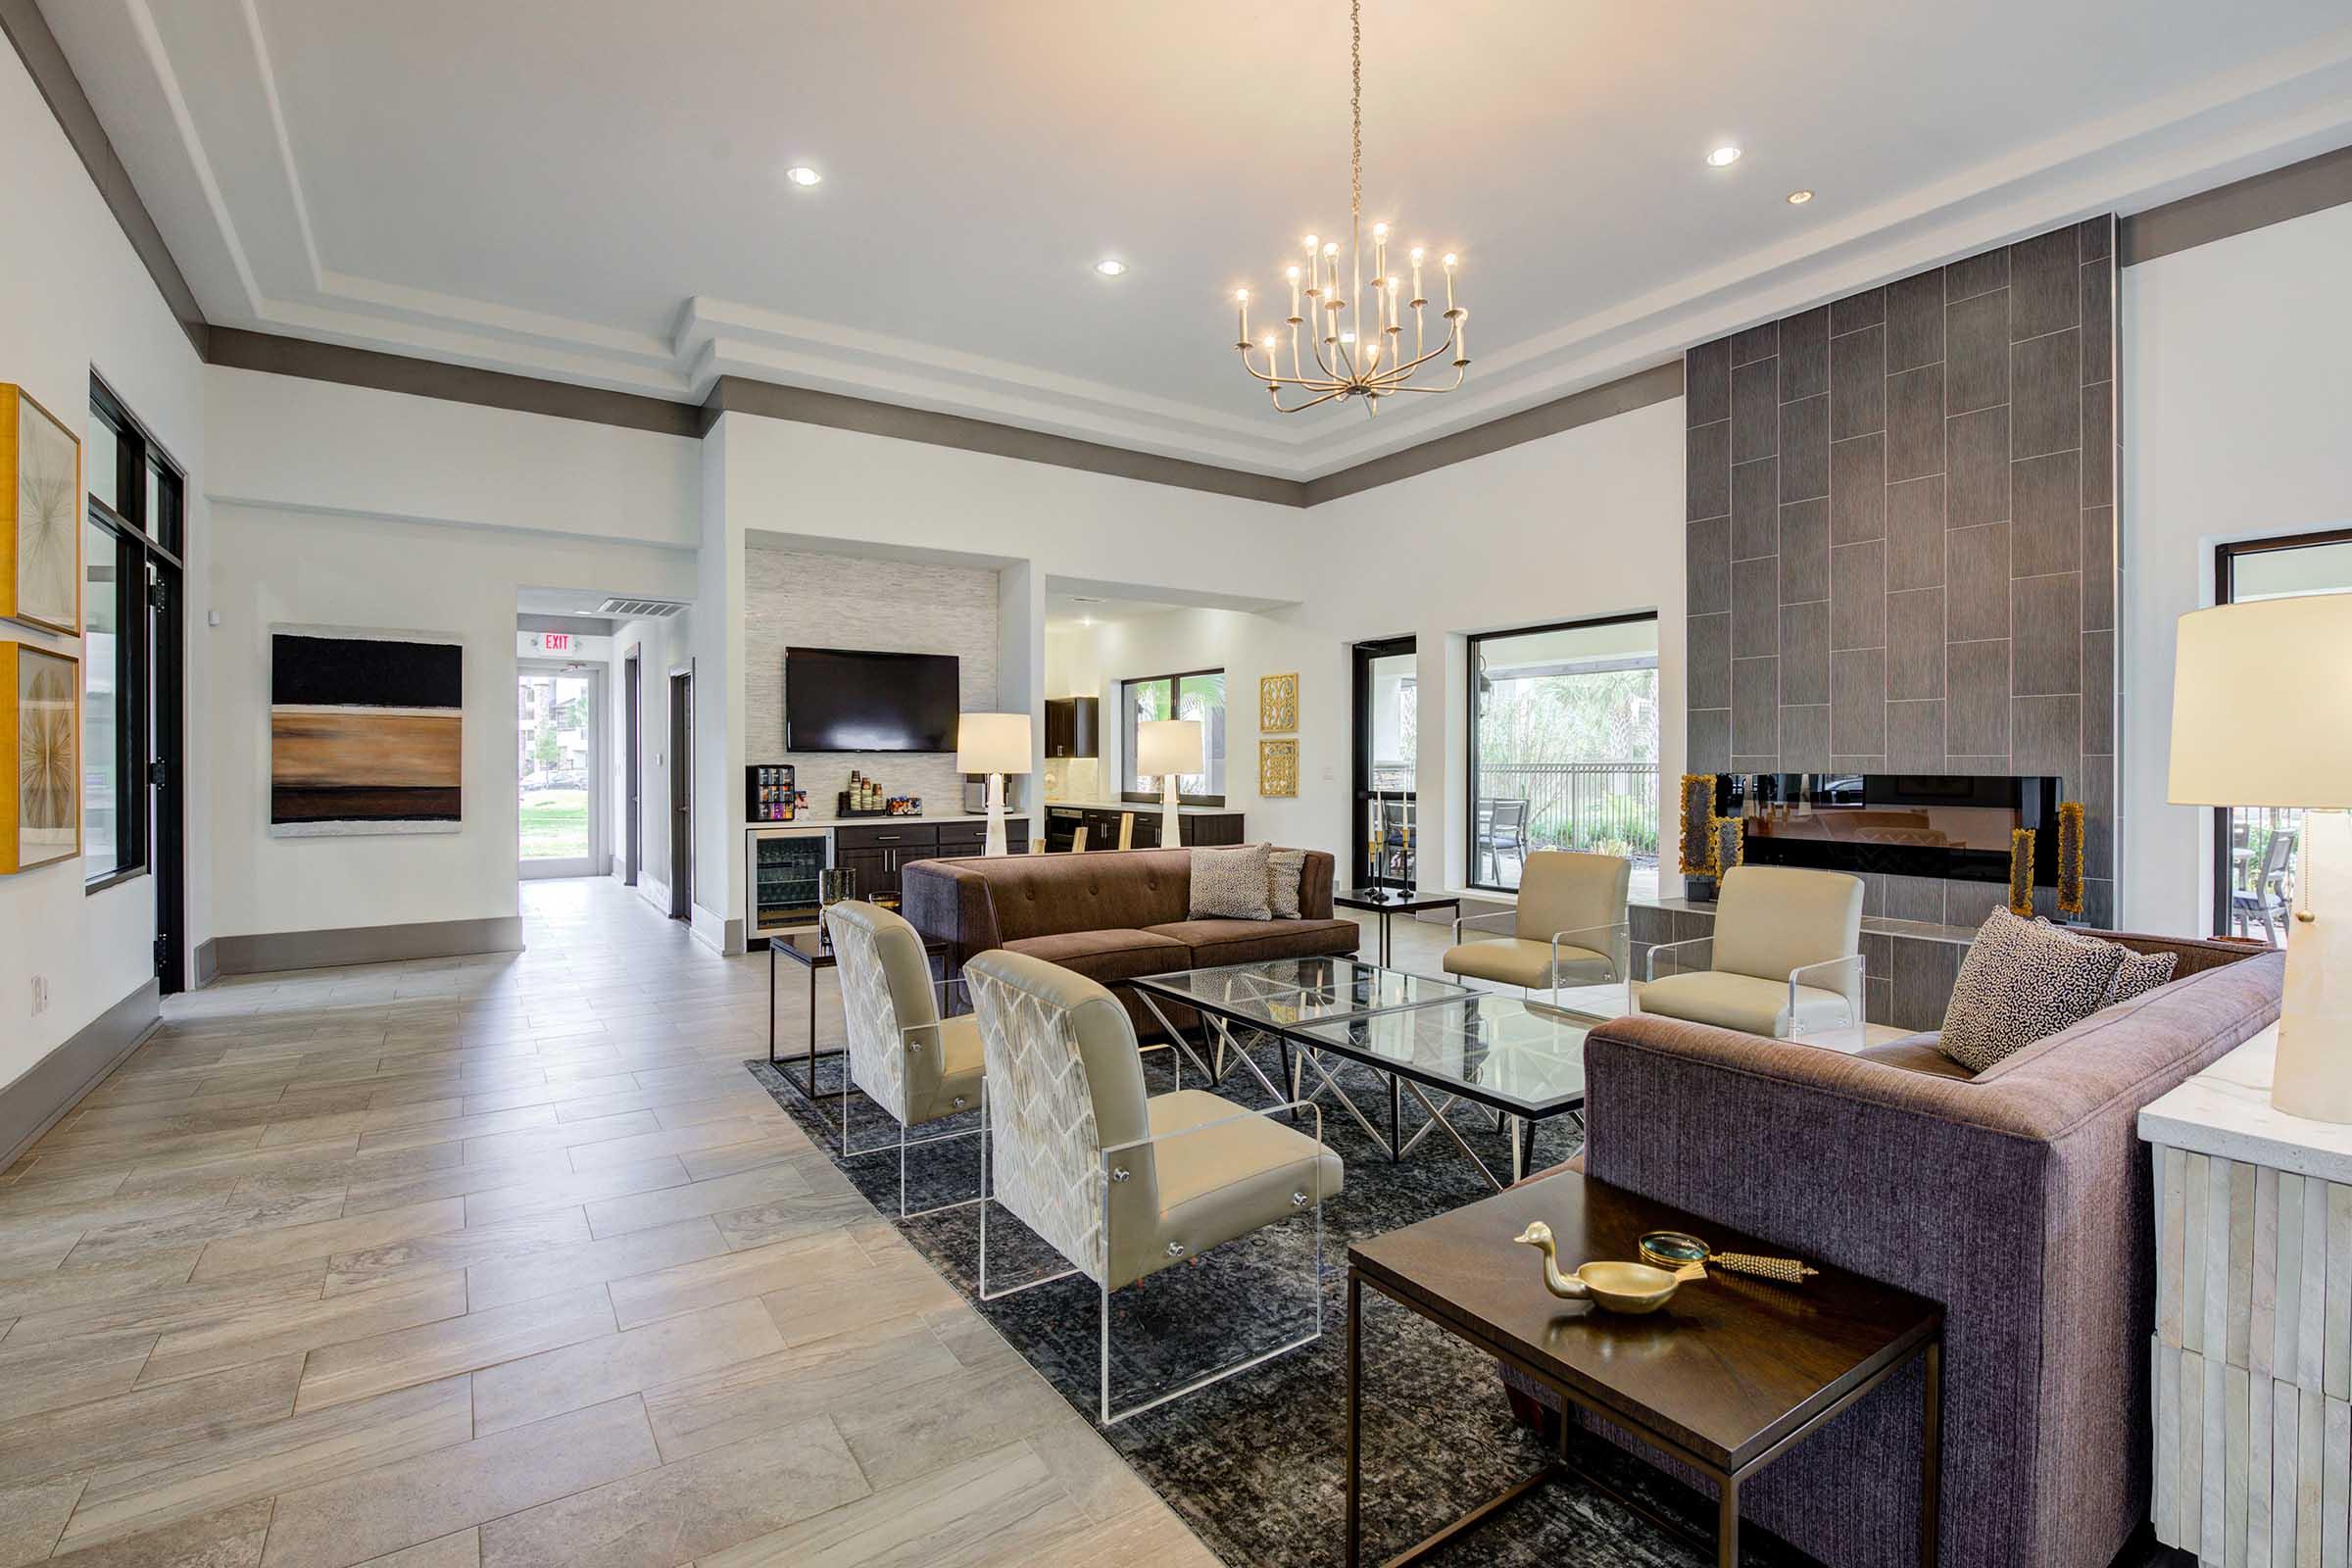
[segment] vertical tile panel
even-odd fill
[[[2083,691],[2080,614],[2081,594],[2079,573],[2064,572],[2053,575],[2022,577],[2012,581],[2012,694],[2019,696],[2069,695]]]
[[[2298,1391],[2300,1407],[2297,1437],[2297,1547],[2295,1560],[2299,1568],[2320,1568],[2322,1560],[2323,1519],[2323,1487],[2325,1397],[2315,1387],[2305,1386]]]
[[[2082,511],[2084,593],[2083,612],[2086,629],[2112,629],[2115,625],[2116,567],[2114,509],[2110,505]]]
[[[1955,642],[1947,645],[1947,750],[1956,756],[1996,757],[2006,761],[2010,752],[2009,646],[2005,640]]]
[[[2219,1564],[2226,1561],[2227,1501],[2227,1445],[2228,1417],[2226,1366],[2218,1357],[2208,1356],[2200,1358],[2204,1385],[2201,1409],[2203,1442],[2201,1458],[2200,1553],[2207,1563]]]
[[[2013,339],[2023,341],[2079,325],[2080,318],[2080,283],[2079,241],[2073,225],[2010,246],[2010,282]]]
[[[1829,395],[1819,395],[1782,405],[1780,413],[1780,500],[1789,502],[1828,496],[1830,488]]]
[[[1769,456],[1757,461],[1734,465],[1731,476],[1731,554],[1734,561],[1772,556],[1779,552],[1778,460]]]
[[[2111,631],[2083,632],[2082,640],[2083,702],[2083,746],[2086,754],[2110,755],[2115,751],[2116,714],[2115,678],[2115,633]]]
[[[1775,455],[1779,444],[1778,416],[1777,362],[1770,358],[1735,367],[1731,373],[1732,461],[1736,464]]]
[[[2011,515],[2009,424],[2010,409],[2004,404],[1947,417],[1947,466],[1949,476],[1948,524],[1953,528],[2008,519]]]
[[[2180,1358],[2180,1546],[2192,1551],[2200,1549],[2203,1537],[2203,1472],[2205,1418],[2205,1378],[2203,1357],[2192,1349],[2183,1351]]]
[[[1686,356],[1686,383],[1687,424],[1693,427],[1729,419],[1731,412],[1729,377],[1730,346],[1728,339],[1720,339],[1690,349]]]
[[[2250,1353],[2251,1292],[2256,1201],[2255,1166],[2247,1162],[2232,1161],[2230,1170],[2230,1248],[2228,1263],[2228,1332],[2226,1351],[2230,1366],[2247,1367]]]
[[[1734,333],[1730,341],[1730,364],[1736,368],[1775,355],[1778,350],[1778,322],[1768,322]]]
[[[1831,594],[1829,514],[1826,498],[1782,506],[1780,523],[1781,600],[1785,604],[1829,600]]]
[[[1732,614],[1727,613],[1687,616],[1689,665],[1686,675],[1688,704],[1693,709],[1731,708],[1731,658]]]
[[[1884,538],[1886,501],[1884,434],[1874,433],[1833,442],[1831,453],[1831,536],[1834,544]]]
[[[1729,518],[1714,518],[1686,524],[1687,614],[1721,613],[1731,611],[1729,564]]]
[[[2322,1388],[2328,1287],[2328,1184],[2317,1177],[2306,1178],[2303,1197],[2302,1285],[2298,1313],[2298,1342],[2293,1374],[2294,1382],[2314,1391]]]
[[[1781,710],[1781,745],[1782,766],[1786,771],[1820,772],[1830,769],[1833,755],[1830,744],[1830,709],[1825,703],[1809,706],[1788,705]],[[1786,662],[1784,657],[1784,694],[1787,680]],[[1823,681],[1823,693],[1827,694],[1826,666]]]
[[[2037,695],[2011,699],[2011,757],[2014,772],[2024,776],[2057,776],[2068,790],[2077,786],[2083,763],[2080,748],[2081,724],[2081,699],[2079,695]]]
[[[2095,382],[2112,378],[2114,352],[2113,321],[2114,274],[2111,264],[2102,261],[2083,265],[2079,271],[2082,371],[2085,381]]]
[[[2322,1557],[2323,1568],[2352,1568],[2352,1404],[2341,1398],[2328,1398],[2325,1405]]]
[[[1832,656],[1832,748],[1834,758],[1884,757],[1886,745],[1886,657],[1883,647],[1836,652]],[[1884,771],[1882,766],[1862,771]]]
[[[1938,474],[1889,485],[1887,492],[1888,588],[1896,590],[1940,586],[1944,582],[1945,480]]]
[[[2272,1446],[2275,1430],[2274,1381],[2267,1373],[2252,1373],[2248,1383],[2247,1434],[2245,1561],[2253,1568],[2269,1568],[2272,1555]]]
[[[1831,434],[1834,441],[1885,430],[1886,402],[1884,327],[1873,325],[1849,334],[1832,337]]]
[[[2081,447],[2081,380],[2078,332],[2071,328],[2013,345],[2011,356],[2012,458],[2022,458]]]
[[[2009,282],[2009,251],[2006,246],[1950,264],[1945,270],[1945,290],[1947,301],[1955,302],[1996,289],[2005,289]]]
[[[2204,1253],[2202,1338],[2197,1348],[2212,1363],[2224,1363],[2228,1350],[2228,1295],[2230,1248],[2230,1190],[2232,1162],[2215,1155],[2207,1161],[2207,1242]]]
[[[1885,541],[1876,539],[1861,543],[1837,545],[1832,552],[1832,650],[1885,646],[1886,642],[1886,547]]]
[[[2256,1168],[2247,1351],[2244,1362],[2248,1369],[2266,1379],[2273,1375],[2276,1331],[2278,1261],[2279,1178],[2281,1173],[2268,1165]]]
[[[2006,639],[2011,635],[2009,583],[2011,575],[2010,524],[1994,523],[1977,527],[1948,529],[1945,537],[1948,635],[1953,642]]]
[[[1945,769],[1944,703],[1940,700],[1921,701],[1890,701],[1887,705],[1887,760],[1890,771],[1940,775]]]
[[[1888,479],[1894,481],[1944,472],[1945,411],[1943,405],[1943,368],[1932,365],[1887,376],[1886,395]]]
[[[1886,290],[1886,368],[1889,374],[1941,362],[1944,355],[1943,332],[1944,273],[1939,268],[1890,284]]]
[[[2188,1152],[2184,1170],[2185,1210],[2184,1215],[2183,1346],[2201,1352],[2205,1343],[2206,1250],[2210,1157],[2200,1153]]]
[[[2299,1355],[2304,1230],[2303,1207],[2307,1185],[2304,1177],[2281,1172],[2278,1186],[2278,1267],[2274,1342],[2271,1363],[2277,1376],[2293,1380]]]
[[[1874,288],[1834,302],[1830,309],[1831,314],[1830,330],[1833,338],[1884,321],[1886,314],[1886,289]]]
[[[1691,708],[1687,720],[1687,764],[1690,771],[1704,773],[1727,771],[1730,766],[1730,713],[1728,706],[1711,709]]]
[[[1768,556],[1758,559],[1734,561],[1732,568],[1733,658],[1740,659],[1777,655],[1780,635],[1779,564],[1777,557]]]
[[[1690,427],[1687,433],[1687,521],[1729,514],[1730,505],[1729,421],[1721,420]]]
[[[2156,1333],[2165,1345],[2179,1347],[2185,1343],[2182,1337],[2182,1283],[2185,1267],[2184,1237],[2184,1185],[2186,1153],[2178,1148],[2160,1148],[2156,1152],[2159,1225],[2158,1295]]]
[[[2080,497],[2080,454],[2070,450],[2011,464],[2011,501],[2013,515],[2010,532],[2014,574],[2023,577],[2081,568],[2082,511]]]
[[[2301,1392],[2294,1384],[2278,1379],[2273,1386],[2272,1489],[2271,1516],[2272,1526],[2271,1568],[2294,1568],[2299,1523],[2296,1509],[2299,1488],[2298,1438],[2300,1427]]]
[[[2328,1183],[2327,1207],[2328,1254],[2325,1346],[2322,1385],[2331,1399],[2352,1398],[2352,1184]]]
[[[1928,588],[1887,594],[1888,695],[1891,701],[1940,699],[1946,694],[1944,591],[1940,588]]]
[[[2104,380],[2082,388],[2082,502],[2085,507],[2111,505],[2114,486],[2114,403],[2116,383]]]
[[[2230,1365],[2224,1368],[2223,1489],[2224,1522],[2222,1562],[2229,1568],[2245,1568],[2249,1523],[2249,1432],[2251,1413],[2249,1375],[2242,1366]]]
[[[1733,661],[1732,752],[1735,758],[1755,760],[1777,757],[1779,749],[1779,662],[1777,658],[1745,658]]]
[[[1828,354],[1829,309],[1825,305],[1783,319],[1780,323],[1779,396],[1784,404],[1825,393],[1829,390],[1829,367]]]
[[[2155,1364],[2151,1385],[2154,1396],[2155,1463],[2153,1472],[2151,1516],[2156,1538],[2161,1544],[2178,1545],[2180,1542],[2180,1455],[2181,1446],[2180,1412],[2180,1351],[2155,1339]]]
[[[1826,601],[1787,606],[1781,608],[1781,701],[1788,706],[1828,704],[1830,700],[1830,606]]]
[[[1946,310],[1947,407],[1952,414],[1961,414],[2009,402],[2009,291],[2002,290],[1950,304]]]

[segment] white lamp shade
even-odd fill
[[[1140,776],[1160,776],[1200,772],[1204,766],[1202,723],[1196,719],[1139,721],[1137,728],[1135,771]]]
[[[1031,719],[1028,713],[967,712],[959,715],[956,769],[966,774],[1008,773],[1028,773],[1031,769],[1033,750]]]
[[[2186,614],[2179,620],[2168,799],[2175,805],[2352,808],[2352,595],[2292,596],[2211,608]]]

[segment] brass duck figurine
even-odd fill
[[[1551,1295],[1564,1299],[1589,1301],[1604,1310],[1631,1315],[1646,1314],[1667,1304],[1682,1283],[1705,1279],[1704,1266],[1694,1263],[1673,1271],[1642,1263],[1611,1261],[1589,1261],[1570,1274],[1560,1272],[1553,1234],[1546,1223],[1534,1220],[1513,1241],[1535,1248],[1543,1253],[1544,1286]]]

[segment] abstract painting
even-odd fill
[[[459,641],[418,633],[314,627],[271,628],[270,832],[282,837],[459,832],[462,824],[463,650]]]
[[[1298,742],[1294,739],[1280,740],[1261,740],[1259,744],[1259,796],[1264,797],[1296,797],[1298,792]]]
[[[67,634],[80,631],[81,452],[78,437],[19,386],[0,384],[0,553],[6,567],[0,574],[0,613]]]
[[[1298,727],[1299,674],[1293,672],[1262,676],[1260,682],[1260,732],[1279,734],[1295,732]]]
[[[80,856],[78,737],[80,681],[78,660],[24,643],[0,642],[0,737],[13,763],[0,778],[0,821],[5,821],[5,839],[0,841],[0,874],[13,873]]]

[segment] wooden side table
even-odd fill
[[[1349,1250],[1346,1564],[1360,1568],[1366,1501],[1362,1479],[1362,1294],[1366,1285],[1552,1390],[1568,1403],[1631,1432],[1719,1484],[1717,1562],[1738,1568],[1740,1486],[1915,1358],[1925,1360],[1920,1564],[1936,1563],[1938,1531],[1941,1306],[1834,1268],[1793,1289],[1716,1270],[1705,1282],[1686,1285],[1667,1307],[1649,1316],[1617,1316],[1547,1294],[1538,1253],[1512,1240],[1532,1220],[1551,1226],[1563,1271],[1593,1259],[1638,1259],[1638,1236],[1654,1228],[1691,1231],[1722,1250],[1781,1250],[1568,1170],[1354,1247]],[[1568,1464],[1564,1420],[1560,1457],[1386,1562],[1400,1568],[1463,1535],[1546,1482],[1568,1478],[1608,1494],[1608,1488]],[[1664,1529],[1685,1536],[1684,1527],[1620,1498]]]
[[[2157,1296],[2151,1350],[2150,1423],[2154,1434],[2151,1519],[2157,1540],[2214,1565],[2352,1564],[2352,1126],[2309,1121],[2275,1109],[2269,1100],[2278,1032],[2276,1024],[2142,1109],[2138,1135],[2151,1145],[2157,1252]]]

